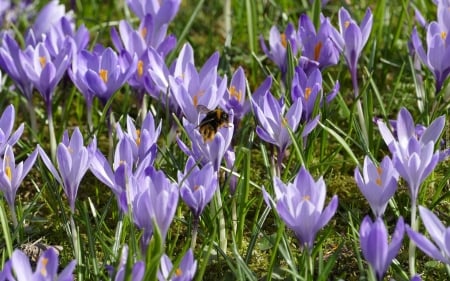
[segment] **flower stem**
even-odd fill
[[[77,229],[73,217],[73,213],[71,213],[70,218],[70,223],[72,240],[74,252],[75,259],[77,260],[77,265],[82,267],[83,266],[83,262],[81,252],[81,246],[79,238]],[[78,280],[83,280],[82,272],[80,269],[79,273]]]
[[[191,249],[194,251],[196,244],[198,229],[199,222],[199,218],[195,216],[194,215],[193,221],[192,232]]]
[[[34,105],[33,104],[32,99],[27,99],[27,101],[26,105],[29,115],[31,126],[33,140],[36,140],[37,128],[36,114],[34,109]]]
[[[17,216],[14,206],[9,206],[10,211],[13,222],[13,225],[15,229],[17,228],[18,224]]]
[[[359,89],[357,75],[357,66],[355,65],[351,71],[352,84],[354,89],[354,94],[356,99],[356,104],[358,117],[361,128],[363,138],[364,142],[368,145],[368,132],[366,126],[363,109],[362,110],[362,105],[361,100],[359,97]]]
[[[410,239],[409,248],[409,264],[410,276],[414,276],[416,272],[415,267],[415,245],[412,239]],[[411,229],[415,231],[419,230],[418,229],[416,213],[417,213],[417,206],[415,200],[413,200],[411,210]]]
[[[88,102],[86,103],[87,109],[87,115],[88,131],[91,133],[93,133],[93,127],[92,110],[92,102]]]
[[[223,207],[221,196],[220,188],[217,188],[215,193],[214,195],[215,199],[214,201],[216,214],[219,221],[219,243],[220,247],[223,252],[226,252],[227,247],[226,228],[225,220],[223,211]]]
[[[50,143],[51,155],[51,159],[54,163],[56,159],[56,140],[54,126],[53,121],[52,106],[51,102],[48,102],[47,106],[48,122],[49,131],[50,137]]]

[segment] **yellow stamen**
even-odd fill
[[[10,182],[12,179],[12,174],[10,166],[7,166],[5,169],[5,173],[7,177],[9,180]]]
[[[99,73],[100,77],[104,82],[105,83],[109,82],[108,81],[108,70],[104,69],[100,69]]]
[[[280,36],[280,40],[283,47],[286,48],[287,46],[287,41],[285,33],[282,33]]]
[[[305,100],[308,101],[312,91],[313,90],[309,87],[308,86],[305,90]]]
[[[310,200],[310,196],[309,195],[305,195],[304,197],[303,195],[303,200],[305,201],[309,201]]]
[[[377,171],[378,175],[381,175],[383,171],[381,167],[377,167]]]
[[[141,60],[139,60],[137,64],[137,72],[139,77],[142,77],[144,70],[144,62]]]
[[[286,118],[283,116],[281,117],[282,125],[283,127],[287,127],[288,126],[288,122]]]
[[[140,33],[143,39],[144,37],[144,40],[147,34],[147,29],[148,28],[144,27],[140,30]]]
[[[43,266],[42,267],[41,272],[40,272],[42,276],[45,276],[43,277],[47,276],[47,272],[46,267],[48,263],[48,258],[41,258],[41,262]]]
[[[445,40],[446,40],[447,32],[443,31],[442,30],[441,34],[440,34],[442,39]]]
[[[383,185],[382,184],[382,182],[381,178],[377,178],[376,180],[376,184],[379,186]]]
[[[137,136],[135,141],[136,141],[137,146],[139,146],[141,141],[140,138],[140,133],[141,133],[139,129],[137,129],[136,132],[136,136]]]
[[[317,61],[318,61],[320,54],[322,46],[322,42],[318,42],[315,46],[314,51],[314,60]]]
[[[46,64],[46,61],[47,63],[46,57],[41,56],[40,58],[39,56],[39,61],[42,68],[44,68]]]
[[[344,27],[347,28],[348,28],[349,24],[350,26],[350,21],[345,21],[344,23]]]
[[[199,96],[200,97],[204,95],[204,91],[200,91],[192,97],[193,103],[194,106],[197,107],[198,103]]]
[[[183,271],[179,268],[178,267],[175,271],[175,275],[178,277],[182,276],[183,275]]]
[[[242,97],[242,92],[237,90],[235,86],[232,85],[229,89],[229,91],[230,95],[240,102]]]

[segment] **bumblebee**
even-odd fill
[[[214,137],[218,130],[222,127],[226,127],[229,122],[229,116],[226,112],[219,108],[213,110],[209,110],[209,109],[202,105],[198,105],[197,108],[199,111],[205,113],[206,115],[201,121],[198,127],[200,133],[203,137],[204,142],[211,141]]]

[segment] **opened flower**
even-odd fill
[[[416,127],[410,113],[403,107],[399,113],[397,118],[396,127],[397,136],[395,137],[384,122],[378,120],[378,125],[381,134],[390,151],[393,155],[393,161],[394,165],[401,177],[405,179],[408,184],[410,190],[411,200],[415,204],[420,186],[425,179],[433,170],[437,164],[439,159],[439,152],[434,152],[434,147],[444,127],[445,121],[445,116],[439,117],[435,120],[430,125],[419,137],[416,132]]]
[[[40,257],[34,272],[33,273],[34,267],[31,266],[29,259],[22,251],[16,249],[13,253],[11,258],[5,265],[2,272],[0,272],[0,277],[4,277],[6,278],[1,280],[20,281],[31,281],[50,280],[69,281],[74,280],[73,271],[76,265],[76,260],[71,261],[58,275],[59,259],[56,250],[50,247]],[[15,279],[13,276],[14,272]]]
[[[275,177],[274,182],[275,200],[271,198],[269,194],[263,189],[264,197],[268,205],[275,207],[279,215],[289,228],[293,230],[301,245],[305,246],[310,255],[311,253],[317,232],[325,226],[335,214],[338,206],[338,198],[335,194],[328,205],[324,210],[324,206],[326,195],[326,188],[325,183],[322,177],[315,181],[309,172],[303,166],[292,183],[284,184],[279,178]]]
[[[362,176],[359,169],[356,167],[354,175],[357,184],[364,196],[368,201],[375,216],[380,217],[383,215],[389,200],[393,196],[397,189],[398,174],[392,163],[390,158],[387,155],[378,166],[373,163],[367,155],[364,160],[363,172]]]
[[[158,272],[158,280],[161,281],[168,281],[166,280],[175,281],[181,281],[183,280],[188,281],[193,280],[197,267],[197,262],[194,258],[192,249],[188,249],[188,250],[182,259],[179,265],[175,270],[173,267],[173,265],[168,256],[164,254],[161,259],[160,269]]]
[[[217,172],[214,171],[211,162],[208,163],[203,167],[201,169],[197,166],[193,157],[189,157],[185,167],[184,173],[178,172],[178,183],[180,186],[180,195],[184,202],[188,205],[196,219],[198,219],[206,206],[211,200],[218,185]]]
[[[64,132],[63,141],[58,145],[57,154],[58,171],[54,166],[43,149],[39,146],[38,148],[40,155],[44,163],[57,181],[61,184],[68,199],[72,214],[75,210],[75,202],[79,186],[84,175],[88,169],[91,159],[90,153],[93,153],[94,147],[90,147],[91,152],[89,152],[87,147],[84,146],[83,142],[83,138],[79,129],[77,127],[72,134],[70,139],[67,131]]]

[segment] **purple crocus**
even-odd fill
[[[140,184],[144,187],[144,191],[137,195],[132,202],[134,223],[141,229],[144,231],[143,235],[141,239],[142,243],[142,248],[144,251],[151,239],[155,227],[159,227],[158,228],[164,241],[170,225],[174,217],[178,202],[179,195],[179,191],[176,184],[172,183],[165,175],[162,171],[158,171],[150,166],[145,171],[145,177],[141,179]]]
[[[299,25],[298,29],[299,37],[303,45],[302,56],[314,61],[318,62],[318,68],[322,70],[329,66],[336,65],[339,59],[339,51],[330,37],[332,32],[332,27],[328,18],[322,18],[321,23],[317,32],[310,18],[306,14],[302,14],[299,19]]]
[[[311,254],[315,238],[318,231],[325,226],[334,215],[338,206],[338,198],[335,194],[328,205],[324,210],[324,206],[326,195],[326,188],[325,183],[322,177],[315,181],[309,172],[303,166],[292,183],[285,184],[277,177],[274,178],[274,182],[275,202],[265,190],[262,191],[267,204],[275,207],[279,215],[289,228],[293,230],[301,245],[306,247],[310,255]]]
[[[137,166],[149,155],[156,156],[157,145],[157,141],[160,135],[161,131],[161,120],[159,123],[157,127],[156,127],[154,118],[152,113],[149,111],[146,115],[140,129],[137,129],[133,121],[130,116],[127,116],[127,131],[123,132],[119,125],[117,128],[117,134],[120,138],[124,137],[128,137],[132,146],[134,162],[135,166]]]
[[[288,109],[282,98],[278,100],[269,92],[273,78],[268,77],[255,92],[252,96],[251,99],[252,104],[258,124],[256,130],[259,137],[266,142],[274,144],[278,147],[278,166],[280,166],[285,152],[287,148],[292,142],[289,132],[290,129],[294,134],[296,132],[301,120],[303,107],[300,99],[295,100]],[[301,135],[303,137],[305,137],[314,129],[318,122],[318,116],[316,118],[306,124]]]
[[[181,197],[191,210],[193,214],[194,218],[198,219],[206,206],[211,200],[218,185],[217,173],[213,169],[212,163],[210,162],[200,169],[191,155],[186,162],[184,173],[178,172],[178,183],[180,187],[180,193]]]
[[[223,157],[231,143],[234,129],[234,125],[230,124],[219,129],[212,140],[205,140],[198,130],[197,126],[190,123],[183,119],[184,126],[189,138],[191,141],[191,149],[178,138],[178,143],[182,151],[186,153],[188,156],[192,156],[195,160],[205,166],[210,161],[213,165],[214,171],[218,171],[220,167]]]
[[[412,203],[415,204],[420,186],[425,179],[433,170],[437,164],[439,159],[439,152],[434,153],[434,147],[444,127],[445,121],[445,116],[438,117],[419,137],[417,136],[414,122],[410,113],[405,108],[401,108],[397,118],[396,126],[397,132],[397,137],[396,139],[384,122],[378,120],[378,125],[381,134],[390,151],[393,155],[393,161],[394,165],[401,177],[405,179],[409,186]]]
[[[122,211],[127,212],[128,208],[136,194],[141,192],[138,185],[133,184],[133,180],[135,175],[137,176],[133,170],[134,162],[134,157],[132,141],[127,137],[122,137],[117,143],[114,156],[114,161],[112,167],[109,162],[99,149],[94,152],[90,164],[90,169],[94,176],[110,188],[117,198],[118,205]],[[149,165],[153,163],[150,161]],[[141,168],[147,168],[147,166],[143,167]],[[138,189],[134,189],[135,186]]]
[[[37,150],[34,150],[28,157],[25,162],[21,162],[16,165],[13,150],[11,146],[7,145],[4,155],[0,159],[0,189],[3,193],[10,209],[12,214],[14,226],[17,226],[17,219],[14,206],[14,203],[17,191],[23,180],[30,170],[34,164],[37,156]]]
[[[165,253],[161,259],[160,269],[158,272],[158,281],[188,281],[193,280],[197,267],[197,262],[194,258],[194,255],[192,249],[188,249],[188,250],[182,259],[180,263],[176,269],[174,269],[169,257]]]
[[[15,119],[15,107],[11,104],[6,107],[2,114],[0,118],[0,155],[3,155],[7,146],[12,146],[17,143],[20,138],[22,134],[24,129],[24,125],[23,123],[18,127],[16,131],[13,132],[13,128]]]
[[[0,68],[12,79],[22,95],[31,103],[33,91],[33,84],[30,78],[27,76],[22,64],[20,62],[20,55],[21,49],[15,39],[11,37],[8,33],[5,33],[1,41],[2,41],[0,48]]]
[[[63,141],[58,145],[56,161],[58,166],[58,171],[55,167],[43,149],[39,145],[38,149],[42,160],[57,181],[61,184],[68,199],[72,214],[75,210],[75,202],[79,186],[82,179],[89,167],[91,159],[90,152],[91,154],[95,149],[95,140],[89,148],[92,152],[88,151],[88,148],[83,145],[83,137],[78,127],[72,132],[72,136],[70,139],[67,131],[64,132]]]
[[[50,28],[58,22],[62,17],[67,16],[65,9],[65,4],[59,4],[59,0],[51,1],[41,9],[34,22],[31,28],[39,42],[43,34],[50,30]]]
[[[432,22],[428,25],[427,32],[427,45],[428,49],[426,53],[420,39],[416,28],[414,28],[411,36],[412,44],[422,63],[428,67],[432,71],[435,78],[435,92],[438,93],[441,89],[444,82],[450,73],[450,39],[447,35],[448,30],[442,25],[436,22]]]
[[[30,264],[29,258],[21,251],[17,249],[13,252],[11,259],[6,263],[2,273],[0,271],[0,277],[3,275],[7,278],[2,280],[31,281],[51,280],[68,281],[74,280],[73,273],[76,264],[75,260],[71,261],[58,275],[59,259],[55,249],[50,248],[43,252],[38,261],[34,272],[33,273],[34,268]],[[13,276],[14,272],[15,279]]]
[[[281,72],[283,77],[284,77],[287,71],[287,51],[288,41],[291,48],[293,56],[296,56],[301,47],[301,44],[297,32],[294,27],[290,22],[282,34],[275,25],[270,29],[269,42],[269,48],[267,47],[262,34],[260,37],[260,44],[263,51],[269,59],[273,61],[277,65]]]
[[[387,155],[378,166],[373,163],[367,155],[364,159],[363,176],[358,168],[355,169],[354,176],[357,184],[360,190],[370,205],[373,213],[377,217],[381,217],[384,213],[388,202],[397,189],[398,174],[393,165],[390,158]]]
[[[365,259],[369,263],[375,274],[376,280],[381,281],[384,275],[392,261],[396,256],[402,244],[404,232],[404,224],[402,216],[398,219],[395,230],[391,238],[391,243],[388,243],[388,235],[386,227],[382,219],[379,216],[373,223],[369,216],[366,216],[362,222],[360,228],[360,241],[361,249]]]
[[[211,110],[215,109],[220,103],[225,93],[227,85],[227,79],[218,79],[217,69],[219,61],[219,54],[216,52],[207,60],[199,72],[196,70],[195,63],[193,59],[193,51],[191,46],[187,43],[183,47],[177,60],[173,75],[169,76],[169,85],[174,99],[182,111],[188,121],[193,124],[198,124],[201,111],[198,110],[198,106],[201,105]]]
[[[407,225],[406,227],[406,231],[411,240],[427,255],[432,258],[440,261],[450,266],[450,227],[445,227],[444,225],[434,213],[428,209],[422,206],[419,206],[419,210],[420,216],[426,229],[430,236],[431,240],[427,238],[422,234],[412,229]]]
[[[160,27],[164,24],[170,23],[176,15],[181,4],[181,0],[164,0],[160,1],[150,0],[152,1],[144,0],[127,0],[126,3],[135,14],[141,19],[150,14],[155,20],[156,26]]]
[[[81,71],[80,76],[84,76],[84,78],[90,91],[105,105],[114,93],[132,76],[136,69],[137,63],[137,57],[135,54],[130,63],[126,63],[123,54],[118,55],[109,47],[97,53],[98,52],[90,53],[86,51],[80,53],[80,60],[86,60],[86,68],[78,68],[78,71]]]
[[[133,259],[128,254],[128,246],[124,245],[122,249],[120,260],[116,271],[113,267],[108,267],[110,270],[109,274],[112,280],[117,281],[124,281],[126,278],[125,274],[127,273],[127,263],[129,259]],[[139,281],[143,280],[145,271],[145,263],[142,261],[137,261],[135,262],[131,261],[132,266],[131,271],[131,280],[135,281]]]
[[[355,96],[358,96],[357,77],[357,66],[358,60],[366,43],[367,43],[371,31],[373,20],[373,16],[370,9],[367,9],[366,13],[360,25],[358,25],[346,9],[342,7],[339,11],[339,31],[332,29],[331,37],[340,51],[343,53],[351,74],[355,91]]]
[[[295,68],[294,76],[292,82],[292,86],[291,95],[293,100],[300,99],[302,103],[302,120],[309,121],[313,119],[313,113],[316,106],[317,102],[319,102],[319,106],[323,106],[323,100],[322,75],[320,70],[316,67],[310,69],[309,74],[306,73],[303,68],[299,67]],[[340,86],[339,82],[336,83],[332,90],[326,97],[326,102],[328,103],[332,101],[336,96],[339,90]]]
[[[250,103],[248,99],[246,99],[246,89],[247,83],[244,71],[242,67],[238,67],[238,69],[234,73],[231,80],[230,85],[225,94],[223,98],[223,108],[228,112],[233,111],[234,115],[234,119],[235,125],[241,120],[250,109]]]

